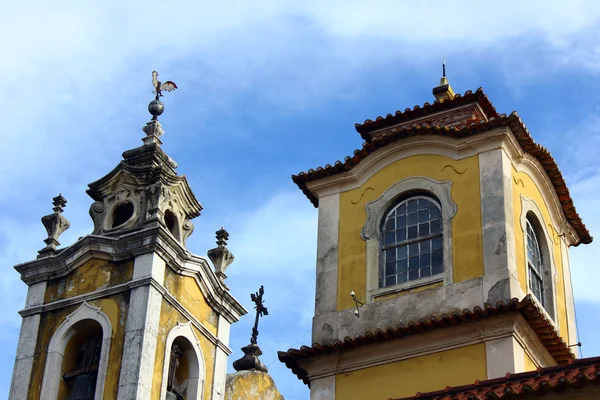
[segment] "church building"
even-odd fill
[[[225,399],[230,326],[248,311],[231,295],[225,281],[225,270],[233,261],[233,256],[226,246],[228,232],[222,228],[216,232],[217,246],[208,251],[208,257],[191,254],[185,243],[194,230],[193,219],[199,216],[202,208],[184,176],[176,174],[177,164],[161,148],[162,127],[157,118],[164,110],[158,86],[156,98],[148,107],[153,119],[144,126],[143,146],[123,152],[123,160],[105,176],[89,184],[88,194],[93,200],[89,212],[94,224],[93,232],[70,245],[59,249],[58,237],[70,226],[62,213],[67,201],[62,195],[55,196],[53,212],[41,219],[49,235],[35,260],[20,264],[15,267],[28,287],[25,307],[20,313],[23,319],[9,396],[9,400],[134,400],[176,400]]]
[[[600,399],[600,386],[587,383],[600,383],[600,358],[577,359],[574,350],[578,344],[568,247],[591,243],[593,239],[577,213],[561,173],[551,154],[534,140],[517,113],[499,114],[481,89],[455,95],[444,74],[439,85],[432,90],[436,101],[355,125],[364,142],[362,147],[344,159],[291,177],[311,203],[318,208],[318,234],[315,309],[312,330],[312,345],[279,353],[279,359],[310,388],[310,400],[383,400],[393,398],[444,400],[511,399],[538,394],[553,399]]]

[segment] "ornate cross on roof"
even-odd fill
[[[256,313],[255,322],[254,326],[252,330],[251,344],[257,344],[258,328],[259,318],[262,316],[268,315],[268,311],[266,307],[264,307],[264,302],[262,298],[264,293],[264,288],[265,287],[261,286],[258,292],[254,294],[251,294],[251,299],[255,304]]]

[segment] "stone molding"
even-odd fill
[[[119,237],[112,237],[92,235],[86,236],[71,246],[64,249],[57,255],[16,265],[15,269],[21,274],[21,279],[29,285],[38,282],[63,277],[91,259],[99,259],[116,262],[131,259],[141,254],[156,252],[174,271],[187,276],[193,276],[211,307],[224,316],[231,323],[238,321],[248,311],[230,293],[220,282],[206,259],[192,254],[179,243],[173,237],[165,228],[158,226],[126,234]]]
[[[551,182],[541,164],[532,156],[524,152],[520,147],[513,134],[509,134],[503,142],[502,148],[510,159],[512,164],[516,171],[526,173],[533,181],[537,188],[538,188],[547,207],[551,218],[551,223],[560,230],[559,234],[564,235],[564,239],[569,246],[579,242],[579,237],[567,220],[562,209],[561,203]]]
[[[109,318],[102,312],[100,307],[95,307],[84,301],[77,310],[66,317],[65,321],[56,329],[49,343],[41,390],[41,400],[53,400],[57,398],[59,389],[59,385],[62,379],[61,375],[63,358],[65,349],[69,341],[77,331],[72,327],[78,322],[85,320],[92,320],[96,321],[101,325],[103,334],[102,339],[101,354],[98,371],[94,400],[102,400],[105,384],[111,340],[113,332]]]
[[[528,326],[518,312],[503,315],[499,315],[493,318],[465,323],[455,326],[447,327],[415,335],[368,345],[348,351],[333,353],[298,362],[300,366],[308,372],[308,376],[311,382],[332,376],[427,355],[438,353],[444,351],[506,338],[515,338],[521,344],[534,345],[536,353],[535,359],[540,359],[540,355],[545,360],[555,365],[556,363],[546,351],[538,353],[538,345],[543,347]]]
[[[175,297],[170,294],[166,288],[151,277],[147,277],[141,279],[129,281],[129,282],[105,288],[92,292],[52,302],[23,309],[18,313],[24,318],[30,316],[53,310],[59,309],[89,301],[100,299],[116,294],[128,291],[138,287],[150,285],[159,291],[165,300],[185,316],[212,344],[216,346],[227,355],[231,355],[232,351],[225,343],[218,338],[183,305]]]
[[[179,337],[184,337],[190,342],[192,349],[185,352],[190,363],[189,368],[189,375],[186,399],[193,400],[199,400],[203,399],[203,392],[206,373],[205,370],[206,369],[203,355],[199,341],[194,332],[190,322],[183,323],[179,323],[169,331],[166,341],[164,361],[163,364],[161,389],[160,394],[160,400],[166,400],[167,378],[169,369],[170,353],[172,345],[175,339]]]
[[[484,135],[474,135],[459,140],[436,135],[425,135],[407,138],[390,144],[371,153],[357,165],[349,171],[307,183],[307,188],[320,198],[326,195],[350,190],[360,187],[377,172],[386,166],[394,162],[411,156],[427,154],[445,156],[455,160],[459,160],[500,147],[505,137],[510,135],[509,129],[504,127],[491,130]]]
[[[337,353],[333,353],[326,356],[316,357],[298,363],[307,371],[310,381],[337,374],[346,373],[385,364],[427,355],[511,336],[513,332],[513,324],[516,314],[512,313],[495,319],[475,321],[403,338],[394,339],[357,348],[349,352]]]
[[[372,302],[376,297],[436,282],[443,281],[445,285],[451,284],[453,274],[452,251],[452,219],[456,214],[458,209],[451,196],[452,181],[440,181],[427,177],[411,177],[399,181],[392,185],[376,199],[365,205],[366,215],[366,221],[361,232],[361,236],[366,242],[367,302]],[[414,190],[418,190],[433,194],[440,203],[442,219],[443,263],[444,273],[415,281],[409,281],[405,283],[388,287],[379,287],[379,276],[381,272],[380,259],[381,248],[380,244],[381,224],[382,220],[389,209],[403,194]]]
[[[538,228],[543,234],[543,236],[538,238],[539,244],[541,248],[543,260],[543,280],[545,294],[544,303],[550,302],[550,307],[551,313],[547,313],[550,317],[551,321],[555,322],[557,314],[557,305],[556,282],[557,271],[553,252],[553,248],[556,243],[551,235],[548,231],[547,221],[545,221],[538,205],[531,199],[521,195],[520,229],[522,230],[524,241],[523,245],[524,249],[524,259],[526,271],[526,283],[527,293],[531,294],[529,282],[527,248],[527,233],[526,229],[527,215],[532,212],[539,223],[535,224],[534,228]],[[545,311],[547,311],[546,307],[539,305]],[[558,332],[560,333],[558,325],[555,323]]]

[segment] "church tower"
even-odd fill
[[[247,312],[230,293],[225,283],[225,270],[234,260],[226,245],[228,234],[223,228],[217,232],[217,247],[208,251],[208,258],[190,253],[185,244],[193,229],[192,219],[200,215],[201,207],[185,177],[176,173],[177,165],[161,148],[162,127],[157,118],[163,111],[161,90],[172,90],[177,87],[171,82],[161,83],[155,80],[156,98],[148,107],[153,118],[144,128],[143,146],[124,152],[122,161],[104,177],[90,184],[87,192],[93,201],[89,211],[94,224],[93,232],[65,248],[58,248],[58,237],[70,225],[62,213],[66,200],[60,195],[54,199],[54,213],[41,219],[48,232],[47,245],[34,260],[20,264],[15,267],[28,287],[26,306],[20,313],[23,318],[9,399],[128,400],[136,399],[175,400],[224,399],[230,325]]]
[[[564,180],[552,155],[535,141],[515,111],[511,115],[498,114],[482,90],[455,95],[444,73],[441,84],[432,90],[436,101],[355,125],[365,143],[346,159],[296,175],[293,180],[318,210],[318,234],[315,311],[312,330],[312,345],[279,353],[279,359],[311,388],[311,400],[387,399],[431,391],[560,364],[576,358],[571,349],[578,342],[568,254],[568,247],[590,243],[592,239],[576,211]]]

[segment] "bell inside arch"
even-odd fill
[[[74,378],[73,385],[70,395],[67,398],[67,400],[94,400],[95,394],[96,378],[96,374],[82,374]]]

